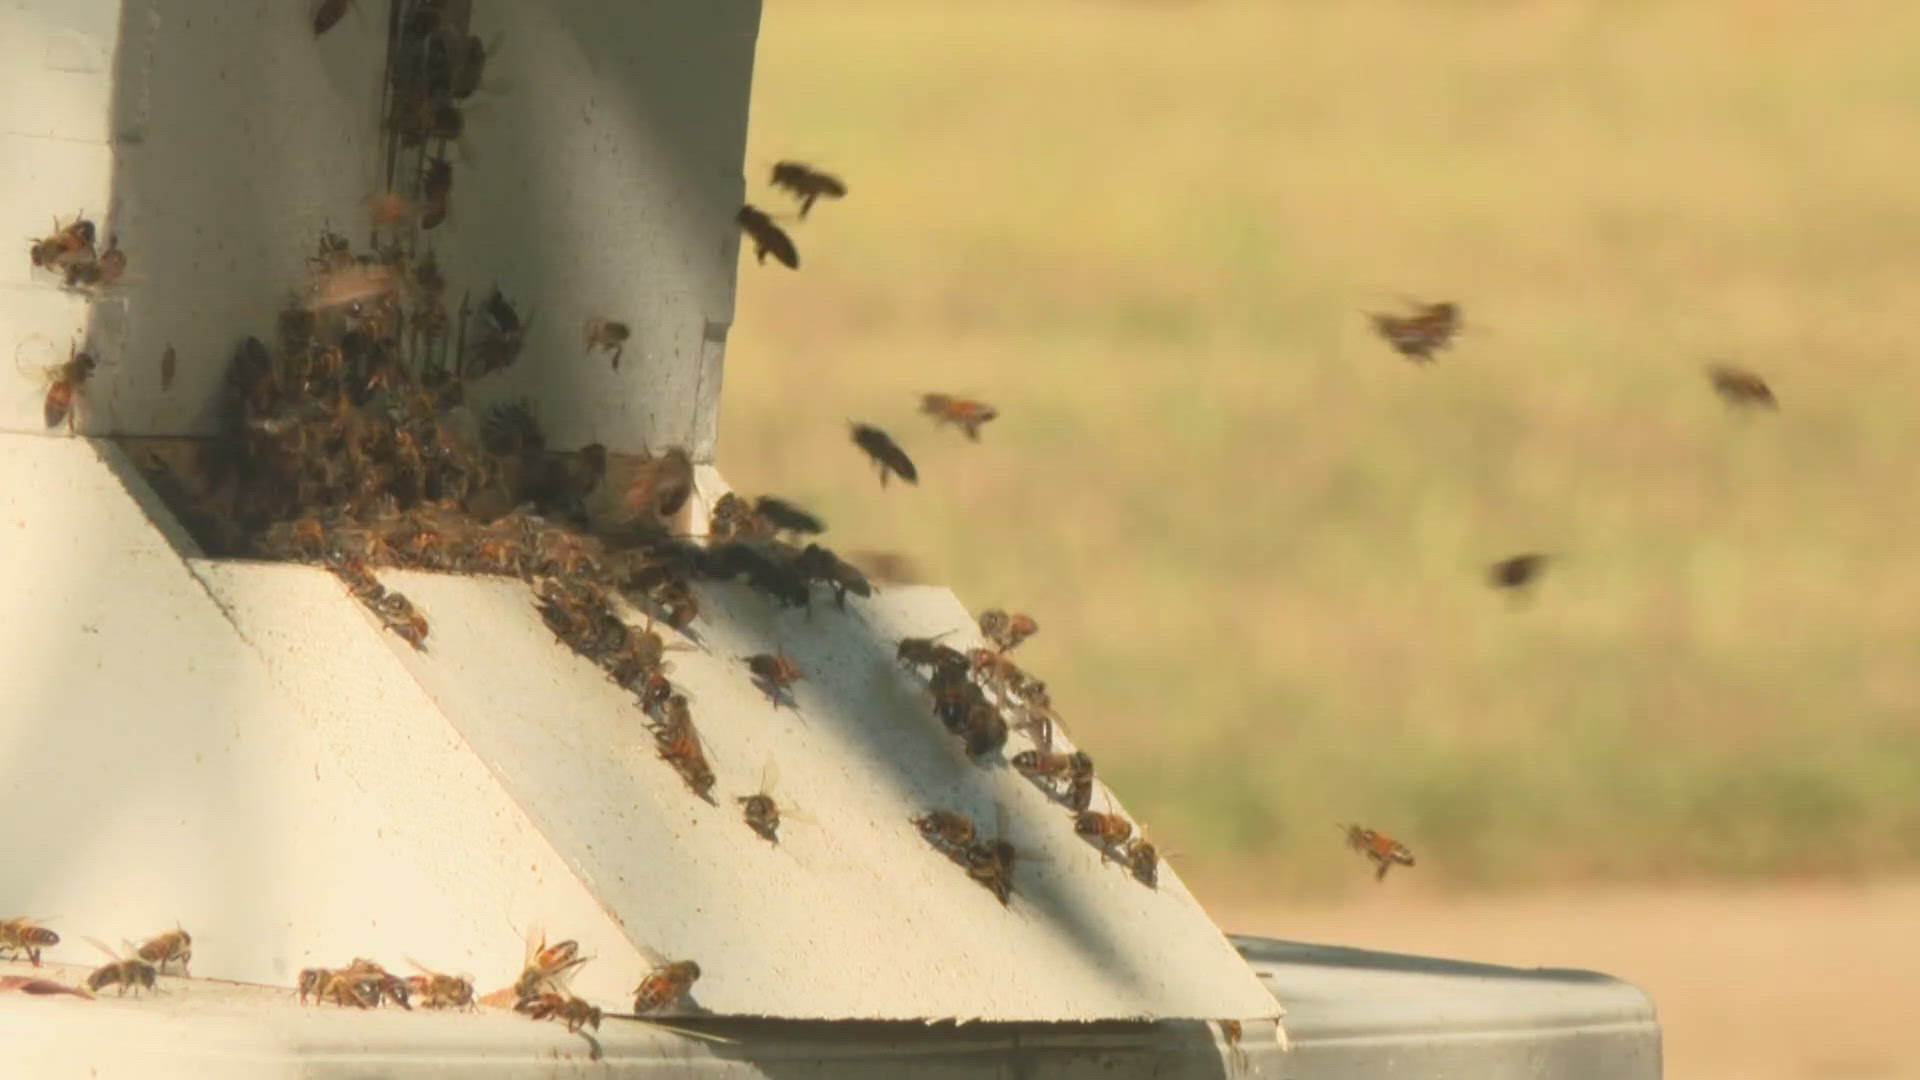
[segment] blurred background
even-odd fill
[[[1523,964],[1599,967],[1651,990],[1669,1031],[1669,1077],[1920,1076],[1908,1026],[1920,1003],[1920,385],[1909,340],[1920,304],[1919,4],[1709,0],[765,0],[748,156],[749,200],[784,214],[793,204],[764,183],[773,161],[797,157],[843,176],[851,192],[790,227],[803,270],[744,262],[723,405],[720,466],[737,487],[795,497],[826,517],[836,549],[902,551],[971,605],[1031,611],[1043,627],[1018,658],[1048,682],[1068,729],[1227,929]],[[1406,297],[1460,302],[1467,328],[1433,366],[1409,365],[1372,334],[1365,312],[1399,310]],[[881,489],[846,433],[849,418],[888,428],[920,465],[921,485]],[[915,412],[928,390],[979,397],[1002,410],[977,446]],[[1409,844],[1419,863],[1378,882],[1333,826],[1352,820]],[[1730,410],[1702,374],[1716,360],[1758,371],[1779,397],[1778,413]],[[1487,563],[1526,550],[1558,556],[1524,600],[1489,588]]]

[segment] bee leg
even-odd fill
[[[1376,881],[1382,881],[1391,867],[1391,863],[1383,860],[1379,862],[1376,873]]]
[[[612,369],[618,371],[624,350],[624,345],[616,348],[613,354],[611,363]]]

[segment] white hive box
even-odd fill
[[[702,963],[693,1001],[711,1014],[799,1019],[1049,1021],[1276,1017],[1281,1010],[1171,872],[1146,889],[1073,835],[1071,817],[1007,768],[968,762],[891,655],[897,637],[971,626],[952,594],[923,586],[786,613],[731,585],[704,588],[698,644],[670,655],[720,777],[713,804],[696,799],[656,754],[633,699],[552,639],[521,582],[383,571],[433,625],[424,653],[385,633],[330,575],[309,567],[200,558],[111,441],[43,430],[40,385],[25,377],[0,383],[0,734],[7,746],[0,811],[23,826],[0,833],[0,912],[49,916],[67,939],[50,954],[66,964],[96,960],[82,934],[116,944],[180,924],[195,932],[195,976],[288,988],[299,970],[365,956],[475,975],[483,992],[512,981],[531,927],[578,940],[591,956],[573,988],[610,1012],[627,1008],[653,951]],[[130,254],[128,280],[98,299],[71,294],[17,258],[0,271],[0,347],[41,363],[83,338],[103,361],[80,416],[82,435],[188,436],[209,431],[226,359],[240,334],[267,335],[321,229],[358,232],[363,197],[382,185],[378,128],[386,11],[364,0],[318,41],[300,4],[140,2],[18,5],[5,9],[4,212],[22,237],[83,209]],[[531,396],[556,446],[601,441],[618,452],[685,443],[708,458],[738,242],[734,230],[757,4],[746,0],[526,4],[477,2],[474,31],[499,42],[469,124],[448,221],[429,238],[456,282],[482,294],[496,281],[535,320],[524,358],[491,393]],[[968,811],[1032,850],[1005,908],[923,841],[907,819],[938,806]],[[807,674],[794,711],[769,708],[738,659],[774,647],[793,654]],[[775,848],[746,829],[734,799],[755,792],[770,761],[796,814]],[[590,315],[624,317],[636,330],[620,370],[583,356],[578,329]],[[157,358],[169,342],[179,352],[179,381],[162,392]],[[703,467],[702,507],[722,483]]]

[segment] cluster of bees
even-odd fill
[[[86,991],[97,994],[109,987],[117,987],[121,996],[128,991],[155,990],[159,976],[171,966],[178,966],[180,974],[186,975],[192,955],[192,939],[188,932],[177,927],[154,936],[138,946],[128,944],[131,954],[124,954],[93,938],[85,939],[108,957],[110,961],[95,968],[85,981]],[[31,918],[15,917],[0,921],[0,953],[10,960],[25,956],[33,966],[40,967],[42,950],[60,944],[60,935]],[[79,993],[74,988],[53,984],[33,992],[44,993],[64,992]]]
[[[1461,306],[1457,303],[1411,301],[1402,313],[1368,313],[1368,318],[1376,334],[1404,358],[1416,364],[1432,363],[1436,353],[1449,348],[1463,327]],[[1732,408],[1778,410],[1777,400],[1769,384],[1759,374],[1731,364],[1719,362],[1706,364],[1704,371],[1711,389]],[[1498,559],[1486,567],[1486,582],[1493,588],[1517,595],[1528,589],[1558,556],[1543,552],[1524,552]],[[1402,844],[1374,830],[1355,825],[1341,825],[1349,847],[1364,854],[1376,867],[1376,880],[1382,879],[1393,865],[1414,866],[1413,854]]]
[[[1004,748],[1011,730],[1023,731],[1036,747],[1016,753],[1009,764],[1074,814],[1074,832],[1101,850],[1102,862],[1114,857],[1143,884],[1157,888],[1158,850],[1121,815],[1091,809],[1094,775],[1092,758],[1081,750],[1054,750],[1056,715],[1045,683],[1026,672],[1007,655],[1038,631],[1038,622],[1030,615],[993,609],[981,613],[976,622],[986,644],[963,652],[934,638],[904,638],[895,649],[899,662],[924,678],[937,720],[960,739],[967,754],[979,762]],[[988,839],[971,818],[954,810],[936,809],[910,819],[924,839],[1005,904],[1009,902],[1018,848],[1003,835]]]

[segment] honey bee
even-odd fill
[[[896,654],[897,661],[909,667],[922,667],[965,671],[968,667],[968,658],[964,653],[940,643],[938,639],[953,631],[947,631],[929,638],[901,638],[897,645]]]
[[[1004,907],[1009,903],[1012,892],[1015,862],[1019,856],[1015,846],[1003,838],[972,845],[965,850],[963,863],[970,878],[990,890]]]
[[[162,355],[160,368],[161,388],[164,392],[170,389],[175,377],[177,368],[177,359],[174,347],[169,342]]]
[[[60,938],[56,932],[38,924],[38,920],[26,917],[13,917],[0,922],[0,951],[13,958],[24,952],[33,966],[40,966],[42,949],[59,944]]]
[[[763,264],[767,254],[772,253],[778,261],[790,269],[798,269],[800,261],[797,250],[791,238],[765,213],[748,204],[744,205],[737,216],[738,225],[754,244],[757,262]]]
[[[799,216],[805,218],[816,199],[823,196],[836,199],[844,197],[848,191],[845,184],[835,176],[817,170],[803,163],[792,161],[782,161],[773,166],[770,182],[773,186],[786,189],[801,200]]]
[[[674,518],[690,499],[694,486],[693,462],[689,454],[683,447],[674,446],[643,463],[636,472],[625,495],[627,505],[633,509],[660,519]]]
[[[761,787],[759,793],[735,799],[741,805],[744,820],[754,832],[770,843],[778,843],[778,832],[781,820],[780,809],[772,793],[778,778],[777,765],[770,761],[763,771]]]
[[[70,347],[69,358],[63,363],[51,366],[44,371],[47,387],[43,405],[43,418],[48,429],[57,428],[64,420],[70,433],[75,432],[78,406],[83,399],[86,385],[98,365],[96,359],[88,352],[81,351],[76,344]]]
[[[697,962],[688,960],[661,964],[644,977],[635,989],[634,1012],[645,1014],[672,1006],[683,998],[701,975],[701,968]]]
[[[168,964],[178,962],[182,974],[188,974],[188,966],[192,956],[192,938],[184,929],[177,927],[151,938],[137,948],[136,955],[139,959],[154,965],[158,971],[164,973]]]
[[[688,786],[700,797],[711,801],[710,792],[715,780],[691,717],[690,707],[684,695],[677,693],[670,695],[661,711],[662,719],[655,729],[658,756],[676,769]]]
[[[817,517],[780,498],[763,495],[755,499],[752,512],[776,530],[808,534],[818,534],[824,532],[825,526]]]
[[[1347,846],[1363,853],[1376,865],[1376,880],[1382,880],[1394,864],[1415,866],[1415,858],[1406,846],[1377,831],[1350,824],[1336,825],[1345,832]]]
[[[927,393],[922,396],[921,411],[934,419],[937,424],[952,424],[959,427],[970,440],[978,442],[980,428],[997,417],[997,410],[983,402],[936,393]]]
[[[1066,802],[1067,807],[1078,813],[1087,811],[1090,807],[1094,786],[1092,773],[1089,771],[1084,774],[1073,777],[1070,781]]]
[[[1014,769],[1030,779],[1049,782],[1071,782],[1082,777],[1092,778],[1093,772],[1093,761],[1085,752],[1051,752],[1028,750],[1015,754],[1010,762]]]
[[[1533,582],[1545,567],[1550,557],[1539,553],[1525,553],[1495,561],[1488,569],[1488,581],[1495,588],[1510,590],[1522,589]]]
[[[1727,364],[1709,364],[1706,369],[1712,388],[1730,405],[1738,407],[1756,406],[1777,410],[1777,401],[1771,389],[1762,377],[1750,371]]]
[[[791,687],[803,678],[802,674],[792,660],[783,653],[763,654],[743,658],[758,685],[777,705],[789,697]]]
[[[807,580],[824,583],[834,590],[836,606],[845,608],[845,598],[850,593],[864,598],[872,595],[872,585],[858,569],[840,559],[831,552],[818,544],[808,544],[793,561],[793,570]]]
[[[999,609],[989,609],[978,616],[978,624],[981,634],[1003,652],[1012,650],[1038,631],[1037,621],[1029,615],[1018,613],[1011,614]]]
[[[429,230],[443,222],[449,211],[450,195],[453,182],[452,164],[442,157],[429,161],[421,188],[422,203],[421,228]]]
[[[356,957],[349,966],[333,973],[337,993],[343,988],[350,987],[352,997],[357,1001],[376,1006],[383,1001],[390,1001],[410,1011],[409,985],[406,980],[389,972],[375,961]]]
[[[95,227],[92,221],[77,213],[73,221],[63,227],[56,219],[54,232],[46,237],[32,241],[30,252],[31,263],[34,267],[51,270],[61,270],[74,263],[90,263],[94,261]]]
[[[581,955],[577,941],[569,939],[548,944],[543,932],[528,937],[525,963],[512,988],[515,999],[524,1000],[548,992],[565,992],[567,978],[574,969],[587,962],[589,958]]]
[[[917,471],[912,461],[887,433],[876,427],[858,423],[851,424],[852,438],[856,445],[871,457],[878,467],[882,487],[886,486],[889,474],[896,474],[909,484],[917,484]]]
[[[108,986],[118,986],[118,993],[123,996],[129,990],[155,990],[157,983],[157,970],[154,964],[138,958],[124,957],[96,939],[88,938],[89,943],[110,957],[112,962],[96,968],[89,976],[85,984],[90,991],[98,993]]]
[[[310,997],[318,1002],[323,988],[331,978],[332,972],[326,968],[315,967],[301,970],[297,976],[296,987],[301,1005],[308,1004]]]
[[[910,819],[926,840],[932,845],[951,856],[971,846],[976,836],[976,828],[974,822],[964,814],[947,810],[933,810],[923,815]]]
[[[1443,301],[1435,303],[1415,303],[1411,314],[1399,315],[1375,313],[1370,315],[1375,331],[1405,358],[1417,363],[1432,362],[1434,352],[1447,348],[1460,327],[1460,309],[1456,303]]]
[[[1159,862],[1159,856],[1156,846],[1142,835],[1133,839],[1125,848],[1123,860],[1129,871],[1136,880],[1150,888],[1157,888],[1157,874]]]
[[[434,971],[410,959],[408,963],[420,973],[405,979],[409,992],[425,1009],[473,1009],[475,1002],[473,981],[470,977],[447,975]]]
[[[321,0],[314,10],[312,20],[313,30],[316,37],[323,35],[339,22],[354,0]]]
[[[966,752],[972,758],[985,757],[1003,748],[1009,735],[1009,726],[1002,712],[981,697],[970,700],[959,731],[963,738]]]
[[[1131,838],[1133,830],[1132,823],[1118,814],[1097,812],[1088,810],[1077,813],[1074,827],[1076,834],[1101,849],[1102,863]]]
[[[585,330],[585,343],[589,350],[598,347],[611,353],[611,368],[618,370],[624,347],[631,333],[627,323],[594,317],[587,320]]]
[[[583,1027],[599,1028],[603,1017],[602,1010],[579,997],[552,991],[546,991],[517,1001],[513,1008],[535,1020],[553,1019],[564,1024],[569,1033],[576,1033]]]
[[[373,603],[374,611],[381,619],[386,629],[392,631],[415,649],[424,651],[424,641],[430,631],[426,619],[403,594],[396,592],[387,592]]]

